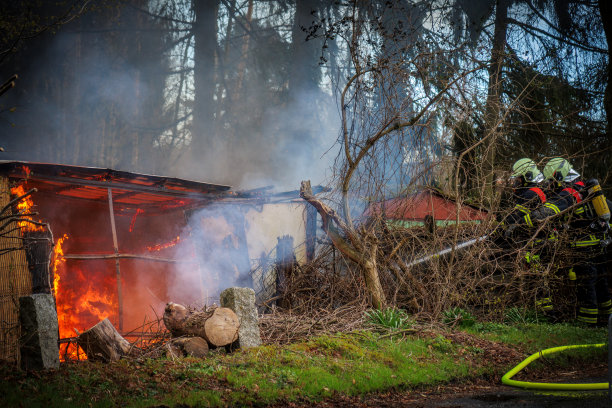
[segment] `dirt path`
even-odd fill
[[[595,392],[568,394],[531,392],[504,386],[493,386],[474,385],[467,387],[443,387],[434,391],[414,391],[406,392],[396,391],[361,397],[339,397],[316,404],[290,404],[285,406],[296,407],[354,407],[358,408],[367,407],[384,407],[437,408],[482,407],[497,407],[501,408],[520,407],[528,408],[545,407],[574,407],[587,408],[612,407],[612,403],[609,399],[606,392]]]

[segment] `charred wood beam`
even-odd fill
[[[29,231],[27,230],[23,232],[23,245],[25,252],[28,269],[30,273],[32,281],[32,293],[45,293],[50,294],[52,287],[52,280],[49,268],[50,257],[53,250],[53,237],[49,229],[45,229],[41,231]]]
[[[60,194],[66,191],[70,191],[81,188],[83,186],[75,185],[67,185],[69,186],[60,187],[53,189],[53,192],[57,194]]]
[[[197,263],[197,261],[181,260],[165,258],[134,254],[125,254],[119,253],[117,254],[67,254],[63,256],[63,258],[73,260],[98,260],[121,259],[134,259],[150,261],[154,262],[173,263]]]
[[[112,181],[105,181],[78,179],[73,177],[57,176],[38,174],[30,174],[29,179],[32,180],[49,181],[74,185],[86,186],[124,190],[132,192],[137,191],[155,195],[177,197],[181,197],[197,199],[207,198],[209,199],[215,197],[221,198],[226,197],[226,193],[221,193],[215,190],[204,191],[198,192],[184,191],[155,186],[153,185],[149,186]]]
[[[117,202],[122,199],[129,198],[134,196],[138,194],[140,194],[140,192],[139,192],[131,191],[133,192],[129,192],[118,194],[116,194],[113,198],[114,201]]]
[[[307,261],[311,261],[315,259],[316,243],[316,237],[317,215],[317,211],[314,206],[310,205],[306,207],[306,257]]]
[[[61,180],[79,180],[87,182],[95,181],[102,182],[106,188],[108,183],[120,183],[131,186],[152,187],[155,183],[162,182],[168,186],[177,188],[170,190],[184,193],[183,189],[187,189],[197,194],[206,193],[222,192],[230,190],[230,186],[206,183],[169,177],[139,174],[116,170],[90,167],[40,163],[20,162],[10,162],[0,163],[0,167],[10,178],[32,179],[44,177],[49,177]]]
[[[197,209],[205,207],[215,200],[212,198],[198,198],[197,200],[185,205],[181,205],[177,200],[172,200],[156,203],[139,203],[141,204],[114,202],[116,215],[120,216],[127,215],[121,212],[130,212],[129,217],[138,209],[142,209],[146,210],[147,215],[155,215],[166,214],[170,211],[177,210],[183,211],[187,208],[193,208]],[[100,198],[86,198],[67,195],[61,195],[61,198],[67,200],[74,200],[83,203],[89,203],[96,202],[101,204],[106,202],[108,193],[104,190],[100,190]],[[44,190],[40,189],[38,195],[53,196],[57,196],[52,190]],[[218,200],[214,202],[219,202],[222,200]],[[172,207],[170,208],[163,208],[165,207]],[[190,200],[194,200],[192,197]]]
[[[119,329],[120,331],[123,330],[123,306],[122,287],[121,282],[120,263],[119,258],[115,258],[116,274],[118,297],[118,307]],[[113,241],[114,251],[116,255],[119,253],[117,235],[116,230],[115,217],[113,205],[113,191],[110,187],[107,190],[108,195],[109,213],[111,224],[111,229]]]

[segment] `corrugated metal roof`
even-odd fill
[[[0,173],[14,179],[28,180],[28,187],[36,187],[40,194],[51,194],[68,198],[95,201],[108,201],[108,189],[112,189],[114,203],[119,206],[136,207],[182,207],[231,196],[230,186],[207,183],[176,178],[141,174],[110,169],[56,164],[15,161],[0,161]]]

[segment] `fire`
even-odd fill
[[[44,231],[44,227],[32,223],[27,220],[33,221],[32,217],[29,216],[32,205],[33,207],[33,202],[31,196],[29,196],[17,202],[17,209],[21,216],[25,220],[22,220],[17,222],[22,231]],[[24,195],[26,192],[22,185],[15,187],[11,188],[11,194],[17,197]]]
[[[26,179],[30,177],[31,171],[29,167],[24,165],[22,165],[22,169],[24,172],[26,176]]]
[[[54,248],[52,262],[54,291],[56,300],[60,339],[76,337],[77,332],[83,332],[105,318],[114,318],[116,314],[117,297],[116,286],[116,280],[113,274],[103,273],[107,271],[104,265],[102,271],[97,268],[82,270],[75,264],[67,265],[64,256],[64,242],[70,238],[65,233],[57,242]],[[77,359],[77,350],[75,345],[71,343],[67,347],[67,351],[62,351],[60,357],[62,359]],[[80,358],[85,358],[82,352]]]
[[[63,251],[62,246],[64,241],[68,239],[68,235],[64,234],[61,238],[58,239],[53,251],[52,262],[53,280],[53,284],[54,292],[57,297],[58,289],[59,289],[60,275],[58,269],[65,264],[65,260]]]
[[[180,236],[177,236],[177,237],[170,241],[166,243],[154,245],[155,246],[147,246],[147,250],[152,252],[154,251],[158,251],[172,247],[178,244],[180,240]]]
[[[144,213],[144,210],[138,208],[132,217],[129,228],[129,233],[133,232],[134,227],[136,219],[138,215]]]

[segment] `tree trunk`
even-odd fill
[[[309,31],[316,17],[312,13],[317,10],[318,1],[314,0],[296,0],[296,5],[292,30],[292,54],[289,79],[289,92],[292,100],[298,100],[302,92],[316,89],[318,85],[320,72],[318,63],[319,61],[318,57],[321,50],[320,40],[311,38],[307,40]]]
[[[248,56],[250,38],[250,34],[245,34],[242,40],[242,45],[240,59],[238,64],[237,73],[237,78],[235,88],[230,102],[237,101],[239,100],[242,90],[243,83],[246,71]],[[252,29],[253,0],[249,0],[248,5],[247,13],[245,17],[245,22],[248,28]]]
[[[174,337],[183,336],[195,336],[204,338],[212,347],[219,347],[229,345],[238,339],[239,320],[237,316],[231,309],[222,307],[207,311],[189,311],[183,306],[172,302],[167,304],[163,317],[164,323]]]
[[[359,237],[357,233],[349,228],[337,215],[334,210],[330,208],[315,197],[312,192],[310,181],[302,181],[300,191],[300,196],[314,207],[318,211],[322,218],[323,224],[323,228],[335,247],[344,255],[356,263],[361,267],[367,291],[371,299],[372,306],[377,309],[382,309],[386,304],[386,298],[380,282],[376,260],[377,254],[377,245],[374,237],[371,237],[370,242]],[[350,243],[342,237],[331,223],[332,219],[342,231],[350,238]]]
[[[78,346],[82,348],[90,361],[99,361],[110,362],[119,360],[123,356],[129,354],[131,347],[130,343],[119,334],[108,319],[104,319],[88,330],[79,335],[77,339]]]
[[[379,277],[376,259],[377,253],[377,246],[375,245],[369,248],[368,260],[362,265],[366,286],[370,295],[373,307],[380,310],[385,306],[386,300]]]
[[[485,144],[483,173],[485,181],[484,198],[487,202],[493,202],[493,188],[495,160],[496,155],[497,129],[501,115],[502,74],[506,41],[508,23],[507,16],[509,5],[509,0],[497,0],[495,19],[495,25],[489,70],[489,74],[488,93],[485,108],[485,127],[483,137],[489,138]]]
[[[206,156],[215,148],[211,144],[214,140],[214,117],[215,107],[214,100],[217,47],[217,16],[220,0],[192,0],[195,17],[195,22],[193,27],[195,44],[194,49],[194,86],[195,90],[193,114],[192,143],[193,156],[204,159],[212,156]]]
[[[599,0],[599,8],[608,47],[607,83],[604,94],[604,107],[606,114],[607,123],[606,130],[606,134],[608,142],[608,146],[612,145],[612,71],[610,47],[612,36],[612,5],[609,0]],[[603,155],[604,159],[609,156],[609,152]],[[603,163],[608,169],[609,167],[609,163]]]

